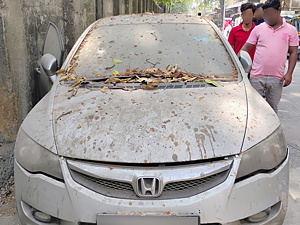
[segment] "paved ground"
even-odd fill
[[[0,191],[0,225],[18,225],[20,224],[18,218],[16,214],[15,200],[14,193],[14,181],[13,176],[11,176],[6,186],[2,187]]]
[[[296,225],[300,224],[300,163],[300,63],[298,60],[294,74],[292,84],[284,89],[281,101],[279,107],[279,112],[278,114],[285,132],[286,137],[290,151],[290,190],[288,210],[286,218],[284,225]]]
[[[300,115],[300,62],[298,62],[294,75],[292,84],[288,87],[284,88],[282,99],[279,108],[279,112],[278,114],[285,132],[290,152],[290,188],[289,203],[287,215],[284,225],[296,225],[300,224],[300,177]],[[9,181],[11,182],[5,189],[1,190],[3,195],[7,196],[4,198],[0,198],[0,225],[16,225],[20,224],[16,215],[16,210],[14,201],[13,188],[13,178]]]

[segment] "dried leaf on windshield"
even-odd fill
[[[152,78],[148,78],[142,77],[144,78],[138,78],[134,80],[134,82],[143,83],[152,83],[153,81],[153,79]]]
[[[116,59],[111,60],[115,63],[122,63],[122,60]]]
[[[107,79],[104,83],[120,83],[123,81],[121,79],[117,78],[111,78]]]
[[[68,79],[70,76],[68,75],[64,75],[66,76],[62,76],[59,81],[63,81]]]
[[[73,87],[74,87],[82,83],[85,79],[86,78],[77,78],[75,82],[70,85]]]
[[[152,79],[152,83],[166,83],[166,81],[161,79]]]
[[[140,83],[142,89],[149,90],[153,90],[158,89],[158,83],[191,82],[205,82],[216,87],[220,86],[217,82],[211,79],[220,79],[224,78],[228,79],[232,78],[236,78],[236,74],[229,75],[223,76],[213,75],[207,76],[200,74],[190,73],[186,71],[181,71],[180,66],[179,68],[176,63],[175,65],[169,65],[165,68],[158,68],[154,67],[149,69],[139,70],[138,68],[132,69],[126,69],[126,72],[121,73],[116,70],[112,71],[110,75],[104,74],[98,74],[91,77],[89,76],[88,82],[85,77],[78,78],[72,69],[72,66],[69,66],[68,70],[66,71],[67,75],[61,77],[59,81],[70,81],[75,80],[70,86],[75,87],[84,83],[89,84],[95,84],[99,83],[109,84],[105,87],[101,88],[101,92],[106,92],[110,89],[119,89],[128,90],[132,91],[137,89],[131,89],[125,86],[126,87],[115,85],[108,85],[110,84],[123,83],[121,84],[130,83]],[[122,60],[118,59],[111,59],[115,63],[122,63]],[[113,66],[104,68],[107,70],[113,68],[115,64]],[[98,79],[93,80],[93,78],[102,78],[97,80]]]
[[[217,82],[207,79],[204,80],[204,81],[209,84],[212,84],[213,86],[220,87],[220,86]]]
[[[154,74],[160,71],[159,70],[158,68],[152,68],[144,70],[144,72],[150,74]]]
[[[69,81],[76,80],[77,79],[75,75],[71,73],[70,73],[66,75],[61,77],[59,80],[60,81],[67,81],[65,80]]]
[[[65,69],[61,69],[59,70],[58,70],[54,73],[58,74],[66,72],[66,70]]]

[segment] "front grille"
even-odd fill
[[[224,172],[218,173],[211,176],[200,179],[185,181],[170,183],[165,186],[164,191],[180,191],[189,189],[197,187],[201,185],[203,185],[208,182],[210,182],[223,176],[226,171]]]
[[[118,190],[123,191],[131,191],[133,190],[132,185],[127,183],[123,182],[108,180],[101,179],[89,176],[82,174],[80,175],[86,178],[86,179],[98,184],[101,186],[105,187],[105,188]]]
[[[92,190],[100,194],[110,197],[120,198],[127,199],[132,199],[137,198],[134,191],[132,184],[124,182],[103,179],[91,176],[72,170],[70,170],[72,176],[75,181],[80,184],[91,190]]]
[[[169,183],[164,187],[162,195],[165,198],[163,199],[167,199],[176,198],[177,196],[181,196],[178,198],[189,197],[204,192],[224,182],[229,174],[230,170],[229,169],[227,170],[219,173],[206,177],[199,179],[184,181]]]
[[[157,200],[168,199],[180,198],[189,197],[201,193],[218,185],[225,181],[230,171],[230,169],[225,170],[225,171],[208,176],[203,178],[190,180],[179,181],[167,183],[163,188],[162,194],[156,198],[152,198]],[[116,198],[129,199],[141,199],[141,197],[138,197],[134,191],[133,184],[125,182],[103,179],[95,177],[75,171],[75,170],[70,169],[71,174],[74,180],[78,183],[82,185],[91,190],[103,195]]]

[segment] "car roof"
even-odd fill
[[[132,24],[149,23],[153,24],[154,23],[190,23],[188,24],[195,23],[199,24],[208,25],[209,21],[199,16],[187,14],[170,14],[162,13],[164,14],[152,13],[142,13],[144,14],[140,14],[122,15],[116,16],[103,18],[98,21],[97,25],[103,26],[108,25],[110,26],[115,25],[125,25]]]

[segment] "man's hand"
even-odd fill
[[[288,51],[290,55],[289,58],[288,64],[288,68],[287,72],[284,77],[283,87],[285,87],[289,85],[291,83],[292,79],[292,74],[294,70],[297,61],[298,47],[299,46],[289,46],[289,47]]]
[[[288,86],[291,82],[292,80],[292,73],[286,73],[284,77],[283,86],[284,87]]]

